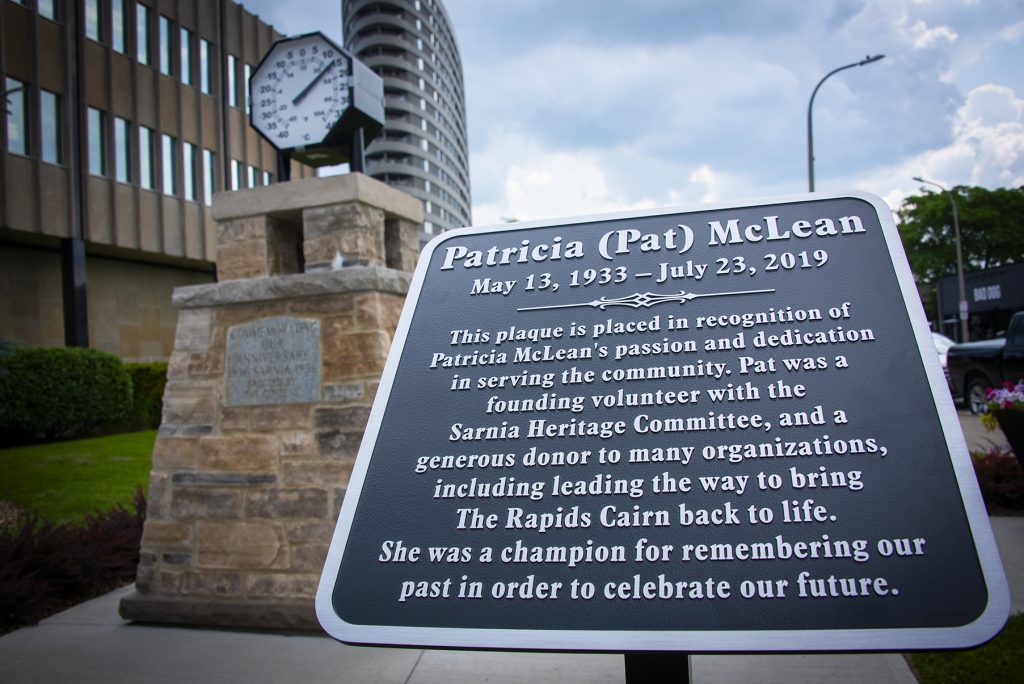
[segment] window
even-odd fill
[[[229,106],[238,107],[236,75],[237,71],[237,60],[234,55],[228,54],[227,65],[227,78],[228,100]]]
[[[203,154],[204,182],[204,203],[208,206],[212,205],[212,196],[216,189],[216,156],[214,152],[204,149]]]
[[[212,64],[210,60],[210,55],[209,42],[201,38],[199,42],[200,74],[199,72],[200,82],[200,89],[203,94],[211,94],[212,70]]]
[[[246,63],[243,67],[244,73],[244,79],[242,84],[243,90],[243,95],[246,113],[250,113],[250,93],[249,84],[251,77],[252,69],[250,65]]]
[[[7,77],[5,83],[7,122],[8,152],[24,155],[28,155],[27,107],[26,88],[25,84],[15,79]]]
[[[159,68],[161,73],[167,75],[173,75],[172,27],[170,19],[161,15],[159,19]]]
[[[87,113],[88,157],[88,166],[90,174],[101,176],[107,174],[105,118],[102,111],[89,107]]]
[[[40,93],[41,156],[43,161],[58,164],[63,162],[61,140],[62,123],[61,100],[60,96],[43,89]]]
[[[242,173],[241,166],[237,160],[232,159],[230,162],[230,188],[232,191],[241,189],[242,185]]]
[[[141,3],[136,3],[136,43],[137,61],[142,64],[150,64],[150,58],[149,8]]]
[[[181,81],[186,85],[193,85],[192,46],[192,34],[187,28],[181,28],[180,33],[180,49],[181,63],[180,67]]]
[[[177,193],[176,177],[176,161],[175,152],[176,142],[175,138],[166,134],[162,134],[162,169],[163,193],[169,195],[173,195]]]
[[[253,188],[258,187],[259,181],[258,171],[255,167],[250,165],[248,168],[248,187]]]
[[[184,198],[189,201],[196,201],[197,197],[197,192],[195,175],[196,161],[196,147],[192,144],[188,142],[183,142],[183,190]]]
[[[117,182],[130,183],[132,179],[131,166],[131,133],[130,124],[124,119],[114,116],[115,176]]]
[[[268,171],[263,171],[263,185],[269,185],[273,183],[273,175]]]
[[[51,20],[57,20],[56,9],[56,3],[52,0],[38,0],[37,6],[39,14],[44,17]]]
[[[112,47],[115,51],[123,54],[126,53],[126,42],[125,38],[126,34],[125,17],[123,4],[123,0],[111,0],[111,18],[112,22],[111,41]]]
[[[85,33],[86,37],[95,41],[100,41],[102,37],[101,35],[100,24],[99,0],[85,0],[84,4],[85,18]]]
[[[152,130],[144,126],[139,125],[139,169],[140,177],[139,181],[142,188],[152,190],[155,188],[154,171],[154,134]]]

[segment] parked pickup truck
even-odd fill
[[[975,414],[984,413],[986,388],[999,386],[1005,381],[1018,382],[1024,375],[1024,310],[1014,314],[1009,324],[1005,338],[957,344],[947,351],[947,368],[949,375],[949,383],[954,399],[962,402]]]

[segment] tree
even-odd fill
[[[965,271],[979,270],[1024,261],[1024,188],[989,190],[981,187],[957,186],[951,189],[957,204]],[[907,197],[898,212],[900,221],[899,232],[916,280],[919,284],[933,283],[942,277],[956,274],[956,251],[951,202],[945,193],[926,190],[924,194]]]

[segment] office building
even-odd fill
[[[0,337],[31,346],[85,345],[108,350],[127,360],[163,359],[171,352],[177,315],[170,302],[173,287],[213,281],[216,232],[210,209],[214,192],[273,183],[278,173],[276,151],[248,125],[248,78],[277,35],[273,28],[229,0],[0,0],[0,70],[7,107],[0,130]],[[291,178],[313,176],[313,169],[292,163]]]
[[[383,132],[367,146],[366,173],[423,201],[425,216],[422,238],[426,241],[436,234],[452,228],[471,225],[471,201],[462,64],[450,18],[440,0],[341,0],[345,46],[383,78],[385,94],[385,126]]]

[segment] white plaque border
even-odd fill
[[[680,651],[689,653],[894,651],[968,648],[988,641],[1003,627],[1009,613],[1011,595],[956,411],[934,349],[929,329],[890,208],[880,197],[859,190],[834,193],[816,193],[595,215],[458,229],[436,236],[423,250],[406,300],[349,483],[316,596],[316,612],[321,625],[334,639],[353,644],[479,649],[618,652],[637,651]],[[963,626],[890,629],[771,630],[701,631],[677,630],[627,630],[605,629],[581,630],[496,629],[357,625],[341,619],[333,609],[332,597],[348,537],[397,370],[432,254],[443,242],[461,236],[623,219],[834,200],[857,199],[869,203],[876,211],[908,314],[916,337],[949,452],[988,593],[988,603],[978,619]]]

